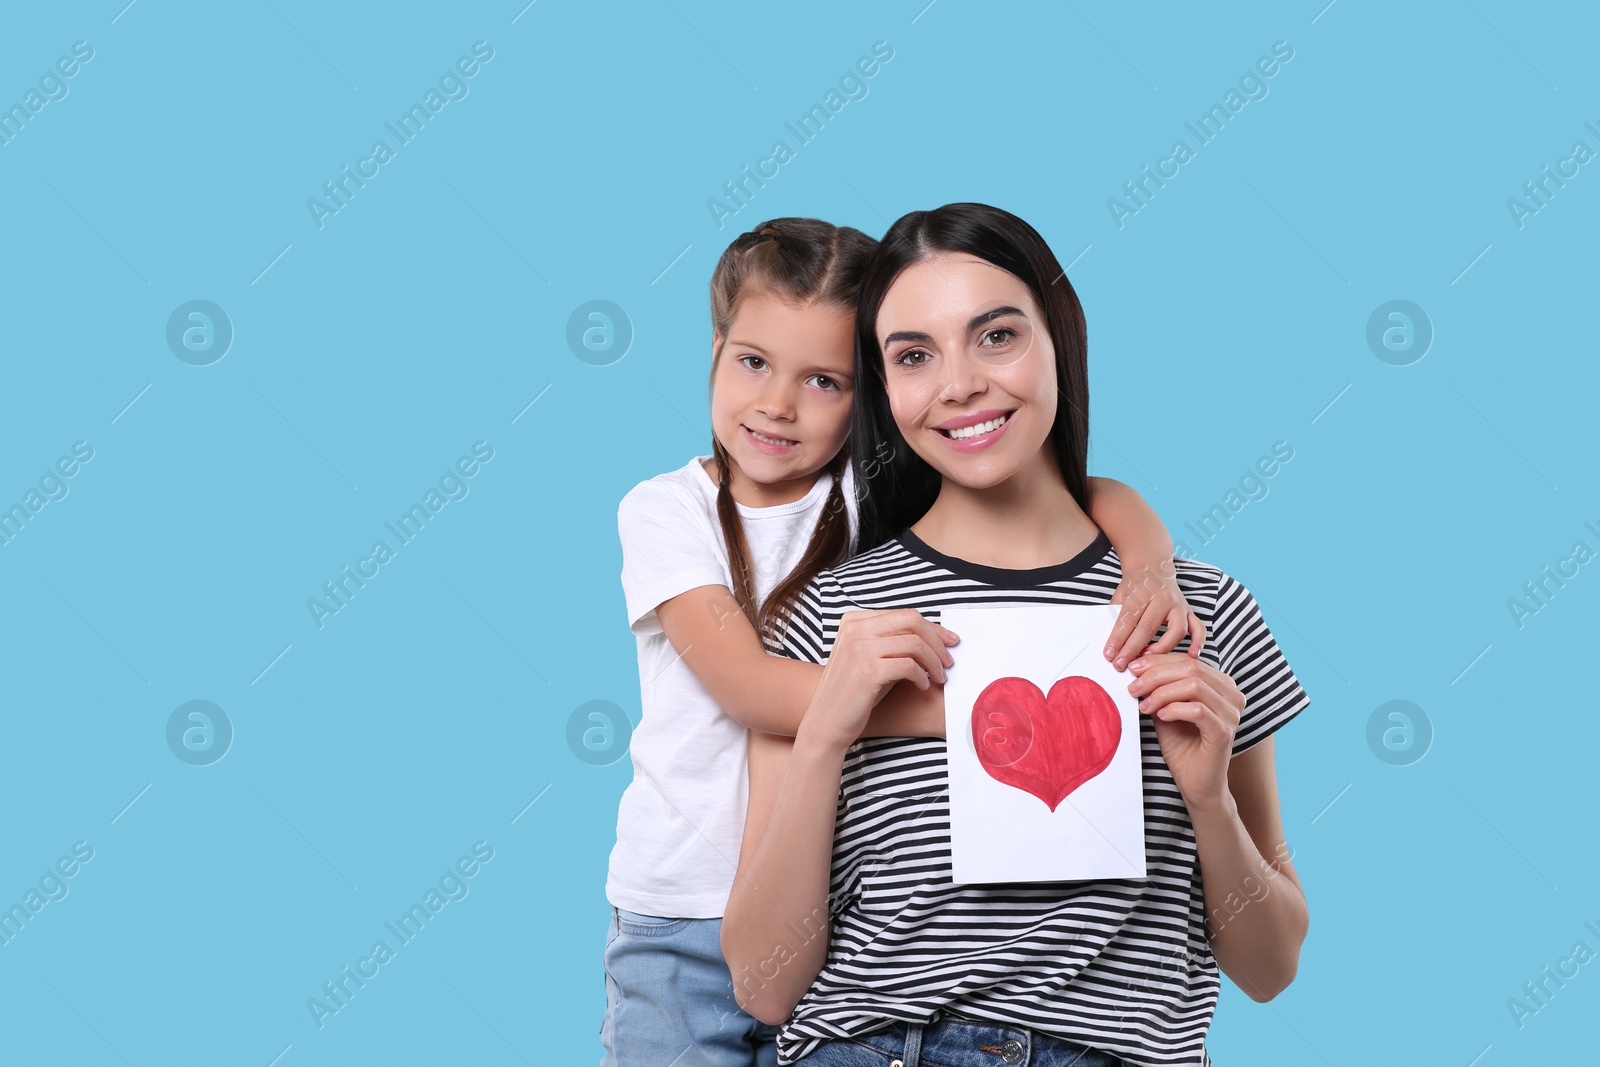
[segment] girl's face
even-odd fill
[[[714,351],[721,346],[712,381],[711,419],[714,433],[731,457],[754,499],[745,502],[760,506],[799,499],[812,485],[816,473],[838,455],[846,440],[853,391],[854,343],[852,311],[814,302],[793,305],[768,292],[752,291],[740,300],[726,339],[714,334]]]
[[[893,420],[913,451],[946,478],[973,489],[999,485],[1034,463],[1053,463],[1044,446],[1056,416],[1058,399],[1054,348],[1044,317],[1029,289],[1019,278],[984,260],[963,253],[942,253],[906,268],[891,285],[881,305],[876,326]]]

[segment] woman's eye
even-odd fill
[[[1016,336],[1017,331],[1009,327],[1001,327],[986,331],[983,336],[984,343],[993,346],[1003,345]]]
[[[920,365],[930,357],[925,351],[914,349],[906,349],[894,357],[893,362],[898,365],[915,366]]]

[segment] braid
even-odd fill
[[[753,625],[757,625],[758,610],[748,548],[738,510],[730,490],[731,457],[720,441],[713,437],[713,453],[720,472],[717,495],[717,509],[720,526],[726,543],[735,600],[741,610]]]

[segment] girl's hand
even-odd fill
[[[1151,716],[1162,753],[1192,815],[1197,812],[1223,809],[1230,802],[1228,772],[1234,738],[1246,700],[1228,675],[1215,668],[1181,653],[1147,654],[1133,661],[1129,668],[1136,676],[1128,691],[1140,698],[1140,712]]]
[[[1110,601],[1124,605],[1103,653],[1118,670],[1124,670],[1137,655],[1170,652],[1187,633],[1192,640],[1187,655],[1198,658],[1206,633],[1205,625],[1190,608],[1178,585],[1172,559],[1164,559],[1141,564],[1136,562],[1124,566],[1122,580]],[[1151,644],[1153,638],[1164,623],[1167,631]]]
[[[811,738],[842,750],[858,739],[874,707],[892,686],[903,679],[924,690],[945,681],[945,668],[954,662],[945,648],[959,640],[957,635],[909,608],[889,610],[857,610],[844,613],[821,680],[796,736]]]

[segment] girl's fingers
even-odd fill
[[[1186,626],[1191,642],[1188,654],[1197,659],[1203,646],[1207,631],[1204,623],[1194,611],[1188,609]]]
[[[1150,647],[1146,649],[1146,653],[1160,654],[1172,651],[1183,638],[1187,632],[1185,627],[1187,608],[1181,605],[1170,608],[1164,619],[1166,630],[1156,638]]]
[[[1141,654],[1154,636],[1163,621],[1160,612],[1152,609],[1153,605],[1147,604],[1133,632],[1114,662],[1118,670],[1123,669],[1133,659]]]
[[[1128,636],[1132,633],[1142,612],[1143,605],[1125,601],[1111,632],[1104,650],[1104,655],[1108,660],[1114,659],[1127,643]]]

